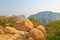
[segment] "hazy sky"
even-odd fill
[[[42,11],[47,11],[60,12],[60,0],[0,0],[0,15],[13,15],[11,14],[18,15],[25,15],[27,17],[30,15],[35,14]]]

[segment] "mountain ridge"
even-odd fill
[[[40,20],[41,23],[44,24],[50,21],[56,20],[60,20],[60,13],[56,12],[48,11],[44,11],[40,12],[37,12],[39,13],[29,16],[28,18],[34,17],[35,19]]]

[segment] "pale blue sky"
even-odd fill
[[[60,12],[60,0],[0,0],[0,15],[14,15],[12,14],[17,15],[25,15],[27,17],[30,15],[35,14],[42,11],[47,11]]]

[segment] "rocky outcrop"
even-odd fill
[[[43,32],[36,28],[35,28],[31,29],[31,31],[29,33],[29,37],[35,38],[33,39],[35,40],[45,40],[45,36],[44,36]]]
[[[34,26],[31,22],[31,21],[27,19],[22,19],[24,20],[20,20],[15,23],[13,27],[9,27],[9,26],[4,27],[0,26],[0,40],[45,40],[46,35],[46,31],[44,26],[40,25],[35,28],[34,27]]]
[[[41,25],[40,25],[36,28],[43,32],[43,33],[46,37],[46,30],[45,26]]]
[[[27,31],[33,28],[33,25],[30,20],[26,19],[22,19],[24,20],[20,20],[15,23],[14,28],[16,28],[18,30]]]
[[[9,27],[5,27],[7,28],[3,28],[1,31],[4,33],[0,33],[0,40],[26,40],[27,35],[28,33],[24,31],[20,31],[15,29],[16,28]],[[24,38],[23,39],[23,37],[24,37]]]

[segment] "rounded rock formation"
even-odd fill
[[[2,28],[1,32],[2,31],[5,33],[0,33],[0,40],[22,40],[20,39],[24,40],[22,39],[26,40],[26,39],[28,32],[16,30],[15,28],[11,27],[4,27],[6,28]]]
[[[30,20],[26,19],[22,19],[24,20],[20,20],[15,23],[14,28],[16,28],[18,30],[27,31],[33,28],[33,25]]]
[[[45,34],[46,34],[46,30],[44,26],[42,25],[40,25],[36,28],[38,29],[44,33]]]
[[[44,36],[43,32],[36,28],[35,28],[31,29],[31,31],[29,33],[29,37],[35,38],[33,39],[35,40],[45,40],[45,36]]]

